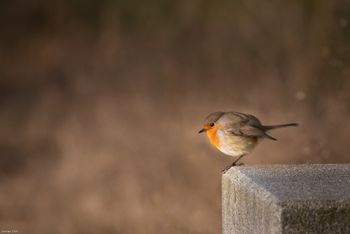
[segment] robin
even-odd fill
[[[276,141],[276,139],[268,134],[268,131],[279,128],[294,126],[298,126],[298,124],[294,123],[275,125],[262,125],[258,118],[252,115],[238,112],[213,112],[205,119],[205,123],[199,133],[206,132],[207,135],[211,143],[218,149],[225,154],[234,157],[238,157],[232,164],[227,167],[224,171],[228,170],[230,167],[235,166],[240,159],[253,150],[259,141],[261,139],[265,138]]]

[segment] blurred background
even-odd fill
[[[221,233],[221,170],[233,160],[211,147],[205,136],[196,134],[209,112],[234,110],[254,114],[267,124],[299,122],[301,126],[271,133],[280,141],[264,141],[248,156],[243,159],[244,164],[349,163],[348,149],[350,134],[350,125],[346,122],[350,116],[350,26],[350,4],[346,1],[307,0],[287,1],[274,0],[268,1],[239,0],[235,1],[170,0],[130,1],[94,0],[32,0],[24,1],[0,1],[0,230],[16,230],[20,233]]]

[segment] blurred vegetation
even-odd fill
[[[269,125],[293,121],[301,123],[299,128],[274,133],[278,143],[265,141],[245,160],[245,164],[298,163],[338,163],[350,161],[347,155],[350,127],[345,122],[350,115],[349,36],[350,4],[346,1],[305,0],[264,2],[251,0],[227,1],[179,1],[157,0],[103,1],[81,0],[47,1],[39,0],[21,1],[0,1],[0,179],[2,183],[0,195],[0,226],[18,230],[22,233],[220,233],[220,185],[221,171],[232,159],[225,157],[210,147],[205,137],[196,135],[204,117],[210,112],[221,110],[232,110],[253,113]]]

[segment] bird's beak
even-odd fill
[[[204,129],[202,129],[197,133],[199,134],[206,131],[206,129],[202,128]]]

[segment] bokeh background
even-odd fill
[[[0,1],[0,230],[17,230],[22,233],[221,233],[221,170],[232,161],[210,146],[205,136],[197,134],[205,117],[211,112],[219,110],[233,110],[255,114],[267,124],[299,122],[302,126],[273,132],[278,142],[266,140],[259,145],[254,152],[243,160],[247,164],[304,163],[349,163],[350,115],[350,25],[350,2],[338,0],[257,1],[251,0],[224,1],[184,0],[132,0],[126,1],[94,0],[27,0]]]

